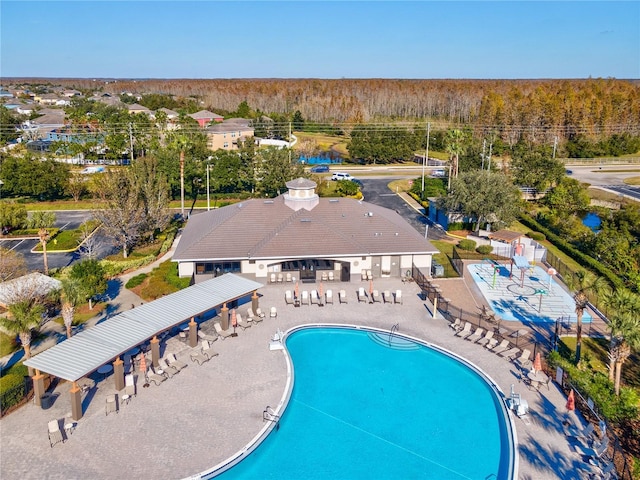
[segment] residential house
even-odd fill
[[[137,104],[132,104],[127,107],[130,114],[141,114],[139,113],[145,114],[150,117],[153,113],[151,110],[144,106]]]
[[[211,150],[234,150],[238,149],[238,140],[245,139],[254,136],[254,129],[250,124],[249,120],[236,118],[227,120],[221,123],[212,125],[206,128],[207,140],[207,147]]]
[[[208,125],[213,122],[222,122],[225,118],[215,113],[205,110],[204,110],[191,114],[187,115],[197,121],[201,128],[205,128]]]

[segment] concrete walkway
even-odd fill
[[[336,303],[321,308],[315,305],[296,308],[284,302],[284,290],[293,288],[291,284],[266,285],[261,291],[260,306],[265,309],[275,305],[279,315],[239,333],[239,337],[216,341],[213,346],[220,355],[201,366],[188,361],[190,349],[177,338],[169,338],[162,346],[163,352],[173,352],[190,364],[186,369],[160,385],[146,388],[139,381],[137,395],[116,414],[105,415],[105,398],[114,393],[112,377],[96,378],[97,384],[83,399],[84,415],[66,441],[50,449],[46,426],[51,419],[58,419],[61,423],[70,418],[69,383],[61,382],[55,390],[57,397],[51,407],[46,410],[29,404],[0,420],[0,467],[3,478],[184,478],[206,470],[241,450],[263,427],[262,412],[267,405],[277,405],[284,392],[287,370],[283,351],[269,351],[269,340],[276,330],[314,322],[363,325],[386,329],[398,322],[401,332],[434,343],[458,353],[487,372],[506,393],[512,384],[529,404],[530,412],[527,423],[515,417],[521,479],[579,479],[587,464],[571,449],[562,429],[566,398],[554,384],[537,392],[529,390],[517,380],[517,370],[513,364],[479,346],[455,337],[445,320],[431,318],[432,305],[422,300],[416,283],[402,283],[397,279],[379,279],[374,282],[377,290],[403,290],[403,305],[358,303],[356,293],[358,287],[368,285],[355,278],[349,283],[325,284],[325,289],[347,289],[349,304]],[[200,326],[206,331],[213,330],[210,320]],[[239,307],[243,315],[250,303]],[[303,284],[301,290],[316,287]]]

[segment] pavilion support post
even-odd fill
[[[83,415],[82,408],[81,392],[82,392],[81,388],[78,386],[77,382],[74,382],[70,391],[71,407],[71,415],[73,420],[77,421],[81,419]]]
[[[152,358],[152,364],[154,368],[158,368],[159,366],[160,353],[159,344],[159,339],[155,335],[150,341],[151,350]]]
[[[256,291],[254,291],[251,297],[252,305],[252,310],[255,314],[256,311],[259,307],[259,298],[257,293],[257,289]]]
[[[434,298],[433,303],[433,314],[432,318],[435,319],[437,315],[437,311],[438,299],[439,298],[437,294]]]
[[[224,330],[228,330],[229,326],[229,310],[226,303],[224,303],[221,309],[221,328]]]
[[[42,403],[41,399],[45,392],[44,383],[44,375],[41,374],[39,370],[36,369],[33,377],[34,395],[35,404],[41,407]]]
[[[124,389],[125,385],[124,384],[124,363],[120,357],[117,357],[113,363],[114,373],[114,378],[115,390],[119,391]]]
[[[192,348],[196,347],[198,343],[197,330],[197,324],[195,321],[194,317],[191,317],[191,319],[189,323],[189,344]]]

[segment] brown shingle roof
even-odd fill
[[[188,261],[213,259],[268,258],[296,258],[326,256],[361,256],[374,254],[437,253],[436,249],[400,216],[396,212],[368,203],[346,198],[335,199],[321,198],[317,206],[310,211],[303,209],[295,211],[286,206],[282,195],[272,200],[254,199],[208,212],[195,215],[189,220],[174,254],[174,260]]]

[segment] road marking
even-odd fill
[[[10,249],[11,250],[13,250],[23,243],[25,240],[23,239],[19,241],[15,246]]]

